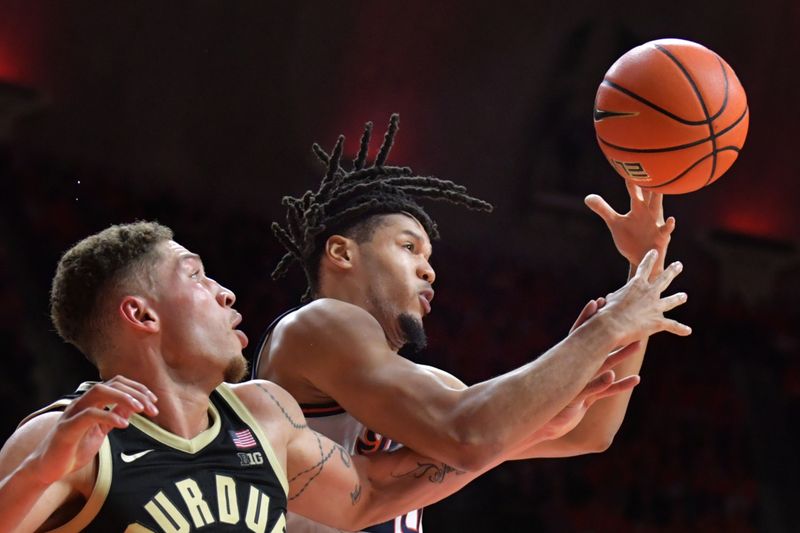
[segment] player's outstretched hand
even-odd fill
[[[568,433],[580,423],[591,406],[597,401],[633,389],[640,381],[640,377],[636,375],[630,375],[617,380],[614,372],[610,368],[635,351],[637,342],[614,352],[598,373],[570,403],[537,431],[537,436],[543,440],[552,440],[557,439]]]
[[[662,298],[661,295],[682,270],[682,263],[673,261],[662,273],[650,279],[658,259],[658,252],[650,249],[638,266],[635,274],[626,285],[605,297],[605,305],[596,312],[597,316],[604,315],[617,346],[625,346],[637,340],[642,339],[661,331],[665,331],[682,336],[691,335],[691,328],[677,321],[665,317],[664,313],[677,307],[687,301],[687,293],[681,292]]]
[[[670,239],[675,227],[675,217],[664,219],[663,206],[663,194],[646,191],[626,179],[626,184],[630,198],[630,210],[624,214],[617,213],[602,197],[593,193],[585,198],[586,205],[603,219],[610,231],[615,245],[620,253],[634,266],[640,263],[649,249],[656,249],[663,262]],[[655,268],[655,274],[660,273],[660,268]]]
[[[117,376],[109,380],[95,385],[67,407],[57,422],[38,447],[33,456],[38,477],[43,484],[50,484],[83,467],[97,454],[105,436],[114,428],[125,428],[128,424],[128,420],[133,413],[145,413],[154,417],[158,412],[155,403],[158,399],[147,387],[137,382],[121,376]]]

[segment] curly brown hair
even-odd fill
[[[82,351],[91,361],[96,363],[96,355],[102,348],[104,326],[108,317],[103,306],[113,300],[113,295],[120,289],[130,290],[136,287],[142,288],[142,282],[152,284],[151,269],[156,263],[159,256],[155,246],[174,237],[171,229],[156,222],[136,222],[131,224],[115,225],[82,240],[65,252],[58,264],[52,283],[50,298],[51,319],[59,335]]]

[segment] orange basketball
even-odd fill
[[[620,175],[646,189],[666,194],[680,194],[697,190],[717,180],[735,161],[744,143],[748,129],[749,113],[744,89],[730,66],[714,52],[694,42],[676,39],[662,39],[646,43],[631,50],[618,59],[607,72],[597,92],[594,109],[594,122],[598,143],[611,164]]]

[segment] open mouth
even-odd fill
[[[431,289],[425,289],[419,293],[419,299],[425,316],[431,312],[431,302],[434,296],[434,291]]]

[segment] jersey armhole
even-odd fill
[[[84,530],[98,514],[108,495],[111,484],[113,466],[110,445],[108,437],[105,437],[98,453],[98,466],[97,477],[91,493],[87,501],[77,515],[61,526],[57,528],[50,530],[50,533],[72,533]]]

